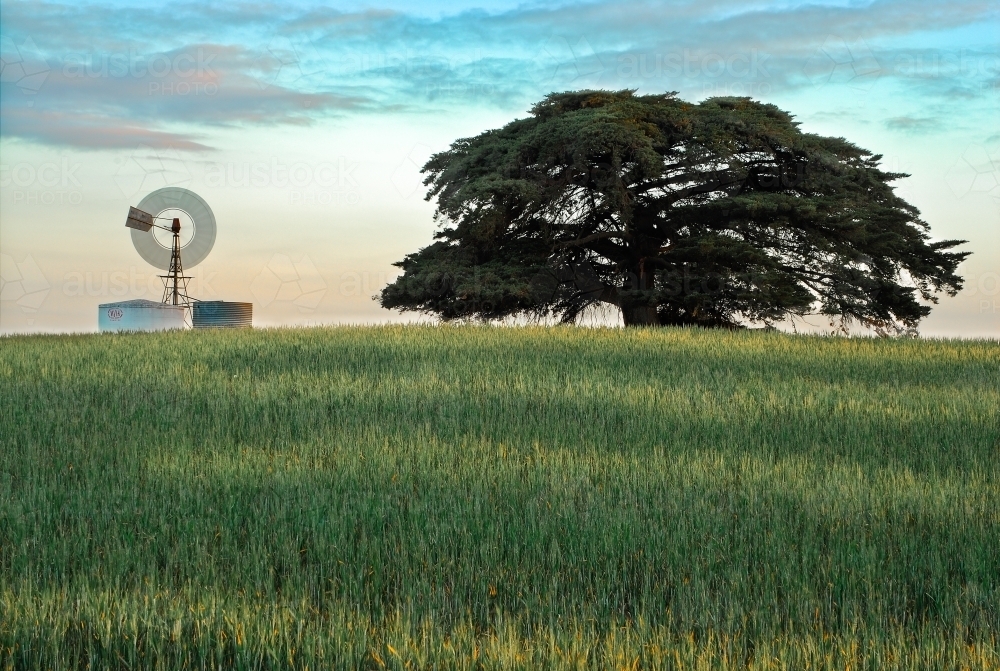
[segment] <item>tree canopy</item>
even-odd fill
[[[880,170],[880,157],[843,139],[803,133],[787,111],[745,98],[711,98],[695,105],[672,94],[639,95],[627,90],[570,92],[549,95],[531,109],[531,116],[456,142],[425,164],[427,200],[437,199],[435,242],[396,263],[404,272],[379,295],[385,308],[422,311],[448,319],[497,319],[520,314],[555,317],[570,323],[595,302],[618,306],[626,325],[691,325],[736,327],[817,313],[889,332],[916,326],[940,291],[953,295],[963,286],[955,269],[968,253],[948,251],[965,241],[932,241],[917,209],[896,195],[890,183],[907,175]]]

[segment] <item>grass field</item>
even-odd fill
[[[1000,343],[800,337],[775,333],[553,328],[389,327],[3,338],[0,342],[0,668],[335,668],[1000,669]]]

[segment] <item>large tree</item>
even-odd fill
[[[601,302],[619,307],[626,325],[696,325],[732,327],[818,313],[888,332],[915,326],[941,291],[954,295],[962,286],[955,269],[967,253],[948,251],[963,241],[931,241],[917,209],[897,196],[889,183],[906,175],[881,171],[880,158],[844,139],[802,133],[792,116],[776,107],[743,98],[712,98],[695,105],[670,94],[640,96],[628,91],[577,91],[550,95],[532,109],[529,117],[454,143],[449,150],[434,155],[423,168],[428,200],[437,198],[438,240],[396,264],[405,271],[379,296],[383,307],[426,312],[448,319],[495,319],[524,313],[573,321],[588,306]]]

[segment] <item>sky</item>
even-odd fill
[[[749,96],[790,111],[806,132],[840,136],[883,156],[884,167],[912,175],[897,183],[897,192],[920,209],[935,239],[963,239],[972,255],[959,267],[966,287],[957,297],[943,296],[919,330],[928,337],[997,337],[1000,333],[1000,4],[994,0],[825,2],[707,0],[666,2],[428,2],[316,3],[0,2],[0,277],[0,333],[97,331],[97,305],[136,298],[159,299],[163,285],[132,245],[124,220],[129,206],[164,185],[192,189],[209,204],[217,222],[217,239],[207,259],[191,269],[190,293],[200,299],[253,301],[255,325],[408,322],[417,316],[383,310],[372,297],[399,272],[392,263],[432,242],[434,204],[425,200],[419,169],[429,156],[454,142],[525,116],[533,103],[552,91],[629,88],[642,93],[673,91],[692,102],[719,95]],[[797,329],[827,329],[825,319],[808,318]]]

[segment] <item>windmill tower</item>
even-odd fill
[[[165,275],[159,275],[164,285],[164,289],[161,302],[169,305],[190,307],[195,300],[188,295],[188,283],[192,277],[184,275],[181,253],[181,243],[180,238],[181,224],[179,218],[173,218],[170,227],[154,223],[159,217],[135,207],[130,207],[126,223],[127,227],[146,233],[155,228],[171,232],[172,238],[170,254]]]
[[[190,306],[192,300],[188,294],[188,283],[191,277],[184,275],[181,254],[180,234],[181,226],[179,218],[173,218],[170,229],[172,233],[172,243],[170,260],[167,274],[158,276],[163,280],[164,290],[162,302],[166,304]]]

